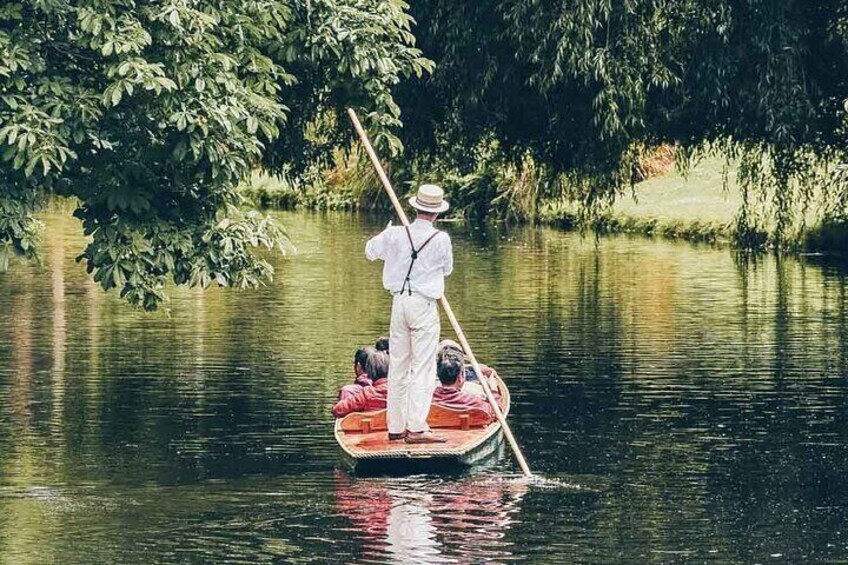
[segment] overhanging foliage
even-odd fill
[[[398,125],[399,111],[389,91],[404,76],[423,72],[429,65],[416,48],[403,2],[374,0],[238,1],[196,0],[25,0],[2,3],[0,14],[0,267],[5,267],[12,253],[33,255],[39,226],[32,215],[50,194],[76,197],[85,233],[92,239],[79,257],[104,289],[116,288],[131,302],[155,310],[165,298],[166,281],[192,285],[255,286],[272,275],[270,264],[255,255],[253,248],[278,246],[283,234],[274,222],[254,212],[241,212],[235,186],[260,164],[277,170],[315,158],[336,140],[314,135],[315,125],[331,120],[344,104],[358,105],[383,147],[397,152],[400,144],[390,129]]]
[[[560,179],[568,196],[580,202],[587,211],[596,210],[630,184],[638,156],[636,148],[668,143],[681,146],[683,156],[719,150],[740,161],[740,183],[749,194],[740,222],[757,222],[755,202],[766,201],[779,237],[810,192],[810,185],[832,177],[834,163],[847,160],[848,130],[843,101],[848,95],[848,8],[843,1],[725,0],[628,0],[620,3],[591,0],[487,0],[457,3],[444,0],[429,0],[412,3],[420,47],[437,63],[434,76],[405,82],[398,96],[404,109],[405,137],[417,156],[451,160],[452,165],[471,170],[477,156],[467,148],[493,145],[479,141],[493,138],[505,158],[518,163],[528,155]]]

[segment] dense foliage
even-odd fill
[[[215,0],[18,0],[0,4],[0,265],[4,269],[13,253],[33,255],[39,226],[33,215],[51,193],[73,197],[79,202],[76,213],[91,241],[79,257],[104,289],[116,288],[133,303],[154,310],[163,301],[166,281],[193,285],[254,286],[272,275],[271,266],[255,254],[254,248],[279,245],[283,234],[272,221],[254,212],[241,212],[235,186],[260,164],[275,170],[300,165],[339,141],[322,124],[334,123],[344,105],[359,106],[378,143],[396,152],[400,144],[390,129],[398,125],[399,112],[390,90],[403,76],[421,72],[430,65],[415,48],[405,4],[395,0],[245,0],[234,2]]]
[[[420,48],[437,63],[434,75],[405,83],[399,93],[409,146],[420,156],[449,158],[452,165],[472,170],[480,156],[467,148],[498,149],[506,160],[517,163],[529,156],[558,179],[557,188],[591,211],[630,183],[640,150],[664,143],[679,144],[683,156],[718,150],[739,161],[739,179],[748,204],[765,201],[778,234],[785,231],[814,186],[833,180],[832,163],[845,159],[848,137],[844,100],[848,95],[848,5],[842,0],[807,1],[765,0],[627,0],[619,3],[594,0],[483,0],[476,2],[429,0],[412,3]],[[739,222],[755,226],[757,206],[746,205]],[[846,187],[829,187],[833,211]]]
[[[253,287],[272,275],[256,248],[278,246],[283,236],[268,218],[242,209],[236,186],[260,166],[273,172],[301,170],[349,142],[352,134],[340,110],[349,105],[357,107],[383,154],[397,154],[401,147],[397,134],[403,107],[404,136],[419,162],[433,161],[461,189],[460,200],[476,213],[535,207],[542,199],[567,197],[593,212],[630,184],[641,152],[661,144],[674,144],[683,158],[715,150],[735,159],[746,205],[739,216],[740,233],[755,233],[766,220],[784,234],[820,189],[826,217],[844,218],[848,209],[848,174],[832,174],[848,150],[848,6],[841,0],[813,2],[769,0],[481,0],[477,2],[415,1],[411,16],[401,0],[191,0],[13,0],[0,6],[0,270],[13,254],[34,255],[39,227],[33,215],[51,194],[73,197],[90,243],[79,256],[97,281],[150,310],[160,306],[166,283]],[[437,61],[435,74],[416,46],[415,32],[424,53]]]

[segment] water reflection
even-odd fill
[[[442,563],[475,562],[496,563],[511,560],[512,544],[507,537],[521,500],[528,490],[528,484],[520,479],[494,478],[477,475],[456,480],[384,478],[374,479],[353,478],[337,472],[334,492],[336,510],[351,522],[350,532],[359,540],[363,560],[403,563]]]
[[[14,562],[177,562],[210,560],[240,562],[381,562],[406,560],[472,562],[766,561],[778,553],[790,561],[848,559],[848,312],[845,270],[791,259],[737,255],[727,250],[627,237],[591,238],[544,229],[472,232],[450,225],[458,268],[448,282],[448,295],[479,357],[496,366],[513,391],[511,424],[534,470],[598,488],[518,491],[507,479],[471,477],[362,480],[338,474],[329,410],[339,386],[348,382],[352,349],[386,332],[390,303],[379,283],[379,268],[361,258],[364,240],[385,221],[348,215],[281,214],[299,251],[285,258],[272,258],[279,272],[275,284],[252,293],[173,289],[170,316],[138,313],[90,282],[74,256],[84,244],[74,220],[60,211],[48,215],[42,266],[18,266],[0,277],[0,538],[4,559]],[[487,473],[513,473],[508,457]]]

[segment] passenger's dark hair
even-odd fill
[[[375,343],[375,347],[378,351],[385,352],[389,353],[389,338],[386,336],[382,336],[377,339]]]
[[[365,367],[366,373],[373,382],[388,376],[389,364],[389,356],[386,352],[377,350],[373,348],[369,348],[370,350]]]
[[[441,384],[447,386],[455,384],[464,367],[462,355],[452,349],[446,348],[437,359],[437,375]]]
[[[374,351],[374,348],[370,347],[364,347],[356,350],[354,357],[354,364],[358,364],[364,369],[366,366],[370,351]]]

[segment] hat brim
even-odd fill
[[[415,196],[408,198],[409,205],[418,210],[429,213],[443,213],[449,209],[449,202],[443,200],[439,206],[433,207],[422,204]]]

